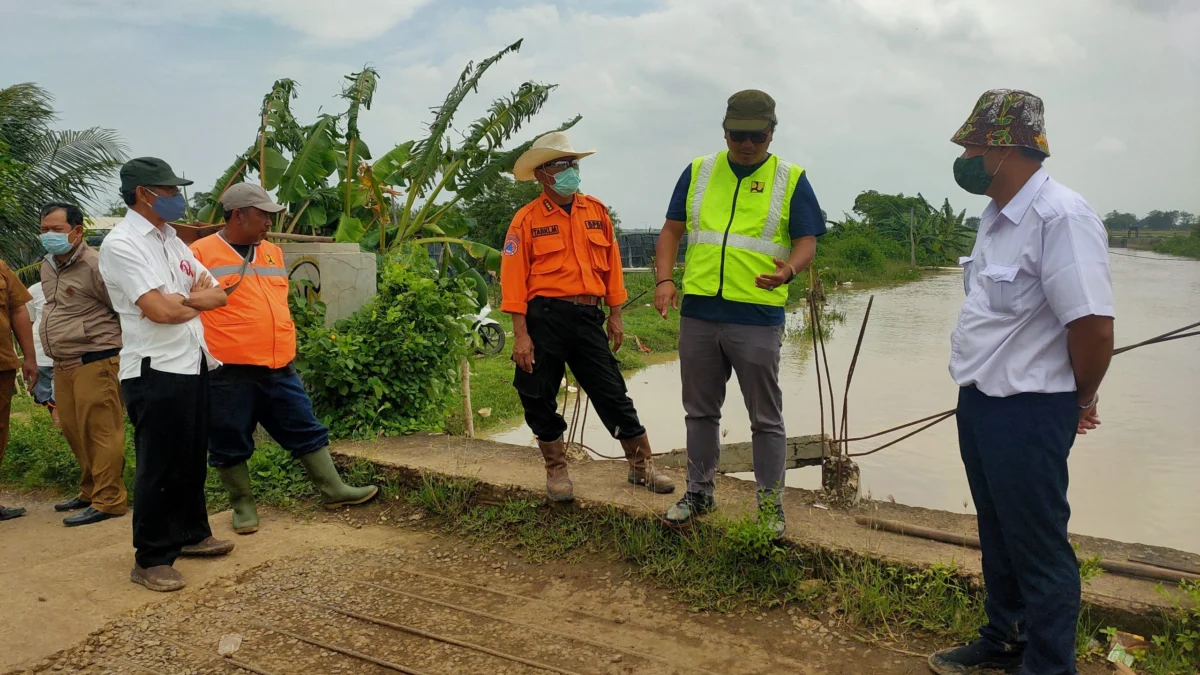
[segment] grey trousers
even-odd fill
[[[783,326],[756,326],[714,322],[684,317],[680,324],[679,352],[687,437],[687,492],[714,493],[714,479],[720,456],[720,422],[727,384],[732,372],[736,372],[751,424],[754,471],[760,500],[767,494],[777,494],[783,485],[785,467],[786,439],[782,408],[782,393],[778,378]]]

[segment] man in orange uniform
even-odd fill
[[[628,481],[657,493],[673,492],[672,480],[653,469],[651,448],[613,354],[623,342],[621,306],[626,300],[620,254],[606,206],[597,199],[579,193],[578,160],[593,153],[573,151],[565,134],[554,132],[538,138],[514,165],[514,176],[519,180],[538,180],[544,193],[520,210],[513,219],[504,243],[501,269],[502,311],[512,314],[515,335],[513,357],[517,365],[514,380],[529,425],[536,436],[545,461],[548,495],[552,501],[564,502],[573,500],[573,487],[567,471],[563,433],[568,426],[557,410],[557,392],[568,364],[610,434],[621,442],[630,467]],[[606,338],[601,302],[609,307]]]
[[[230,495],[235,533],[247,534],[257,531],[259,525],[247,464],[254,450],[254,431],[259,424],[303,465],[320,492],[327,508],[364,503],[378,494],[375,486],[357,488],[344,485],[328,452],[328,430],[314,416],[311,403],[295,370],[296,335],[288,304],[288,279],[281,248],[263,239],[273,223],[270,215],[286,208],[273,202],[260,186],[244,182],[229,188],[221,197],[226,225],[222,231],[194,242],[191,247],[195,255],[229,295],[226,307],[202,315],[208,349],[223,365],[211,374],[209,463],[217,470]]]

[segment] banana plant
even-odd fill
[[[294,152],[304,143],[304,131],[292,114],[290,102],[297,97],[296,89],[298,85],[294,80],[285,78],[276,81],[271,90],[264,97],[259,116],[260,124],[254,143],[245,152],[241,153],[217,181],[210,193],[210,202],[200,209],[196,217],[198,221],[211,224],[218,223],[223,215],[218,207],[219,197],[233,184],[244,181],[250,172],[256,172],[264,189],[275,190],[290,164],[283,152]]]
[[[360,116],[371,109],[380,74],[371,66],[346,76],[340,96],[348,106],[338,115],[324,114],[307,127],[297,123],[289,107],[298,85],[290,79],[279,80],[263,100],[255,143],[220,177],[198,219],[216,224],[222,215],[215,202],[230,185],[243,180],[256,180],[288,207],[277,222],[278,230],[333,234],[335,241],[356,243],[382,255],[404,246],[441,244],[441,268],[445,274],[468,274],[481,290],[486,284],[469,257],[478,260],[485,271],[498,271],[500,251],[465,239],[474,225],[455,208],[460,201],[473,198],[500,180],[533,141],[509,148],[505,144],[541,111],[556,85],[527,82],[493,101],[484,114],[468,126],[459,142],[449,137],[457,112],[492,65],[521,48],[519,40],[482,61],[468,64],[433,116],[425,138],[400,143],[374,160],[360,132]],[[572,127],[581,119],[578,115],[557,127],[561,131]]]

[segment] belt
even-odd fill
[[[112,349],[84,354],[80,357],[81,365],[83,365],[113,357],[119,356],[121,349],[119,348]]]
[[[574,295],[576,296],[556,297],[539,296],[550,300],[554,300],[569,303],[575,305],[598,306],[603,302],[603,298],[598,296],[588,295]]]

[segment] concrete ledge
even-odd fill
[[[848,510],[829,510],[815,506],[816,493],[787,487],[784,499],[788,528],[785,538],[798,545],[818,547],[831,553],[868,557],[915,567],[926,567],[936,564],[956,564],[964,573],[981,580],[980,554],[977,550],[867,529],[854,523],[855,516],[866,514],[954,532],[975,533],[974,516],[871,501]],[[344,457],[365,459],[385,470],[475,479],[501,493],[515,490],[537,494],[544,494],[545,478],[541,458],[533,448],[440,435],[418,435],[406,437],[334,444],[333,452]],[[582,461],[569,466],[579,507],[606,504],[635,516],[659,518],[682,494],[684,479],[682,470],[667,469],[679,487],[673,495],[656,495],[627,483],[624,462]],[[1085,587],[1084,600],[1096,620],[1148,635],[1159,619],[1160,611],[1174,606],[1172,601],[1156,591],[1157,583],[1105,573]],[[1095,555],[1120,560],[1139,553],[1154,552],[1195,560],[1200,556],[1154,547],[1072,535],[1084,555]],[[716,495],[720,512],[735,516],[749,511],[755,503],[754,484],[718,475]]]

